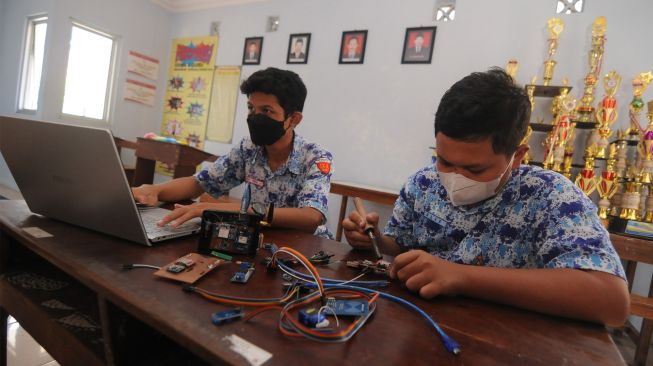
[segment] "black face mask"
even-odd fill
[[[283,121],[277,121],[263,114],[250,114],[247,119],[251,139],[254,144],[259,146],[270,145],[278,141],[286,132]]]

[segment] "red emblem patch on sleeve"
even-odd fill
[[[330,172],[331,164],[331,163],[329,160],[325,159],[321,159],[315,162],[318,169],[321,172],[326,175],[327,174]]]

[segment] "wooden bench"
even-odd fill
[[[631,302],[630,313],[643,318],[642,328],[638,336],[631,325],[628,323],[625,329],[637,344],[635,354],[634,365],[645,365],[647,359],[649,347],[653,333],[653,276],[652,276],[648,294],[648,297],[632,293],[632,287],[638,262],[650,264],[653,264],[653,240],[648,240],[611,233],[610,236],[612,243],[621,259],[626,261],[626,273],[631,293],[630,298]]]

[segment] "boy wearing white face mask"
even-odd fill
[[[492,69],[487,72],[471,74],[453,85],[443,96],[435,116],[436,164],[423,168],[411,177],[402,189],[382,238],[381,251],[396,256],[390,275],[405,283],[406,287],[427,298],[443,295],[464,295],[508,304],[550,314],[583,319],[610,325],[621,325],[629,313],[629,297],[623,269],[606,231],[599,221],[595,206],[572,182],[557,173],[519,164],[529,147],[520,144],[528,125],[530,104],[526,95],[502,69]],[[365,220],[354,211],[343,223],[347,240],[355,248],[370,248],[369,238],[363,232]],[[378,223],[378,215],[371,213],[364,219],[373,224]]]

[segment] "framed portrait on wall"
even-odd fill
[[[303,33],[299,34],[291,34],[289,38],[288,52],[287,57],[287,64],[306,64],[308,60],[311,34],[309,33]]]
[[[244,65],[259,65],[261,57],[263,41],[263,37],[250,37],[245,39],[242,63]]]
[[[407,28],[406,31],[402,55],[402,64],[420,63],[427,64],[431,63],[433,49],[436,32],[436,26],[432,26],[430,27],[425,27]]]
[[[360,31],[347,31],[343,32],[341,42],[339,60],[339,64],[363,64],[364,60],[367,35],[368,30],[364,30]]]

